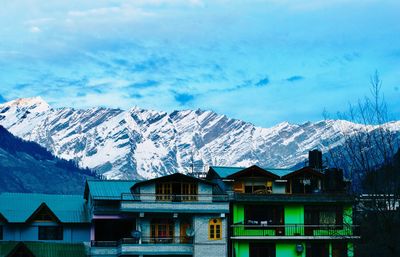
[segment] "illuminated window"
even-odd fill
[[[221,240],[222,238],[222,223],[221,219],[210,219],[209,222],[209,240]]]

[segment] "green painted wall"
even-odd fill
[[[234,250],[236,255],[234,256],[239,257],[249,257],[249,243],[247,242],[235,242],[233,243],[234,247]]]
[[[244,205],[242,204],[234,204],[233,207],[233,222],[236,223],[244,222]]]
[[[304,206],[300,205],[285,205],[284,208],[284,224],[304,224]],[[290,226],[285,228],[285,235],[289,236],[298,235],[303,235],[304,233],[304,228],[301,226],[297,228],[297,227]]]
[[[306,244],[302,243],[304,251],[300,254],[299,255],[296,251],[296,245],[299,243],[277,243],[276,246],[276,257],[305,257],[305,245]]]

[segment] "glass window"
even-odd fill
[[[156,199],[162,201],[168,201],[172,200],[172,184],[170,183],[158,183],[160,184],[156,184],[156,195],[157,193]]]
[[[153,219],[151,223],[151,231],[150,229],[151,235],[151,242],[154,243],[172,243],[174,238],[174,224],[173,220],[169,219]]]
[[[39,240],[63,240],[63,227],[61,226],[39,226],[38,237]]]
[[[209,240],[221,240],[222,238],[222,223],[221,219],[217,218],[213,219],[210,219],[209,222]]]

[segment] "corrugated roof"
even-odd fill
[[[24,223],[44,202],[62,223],[85,223],[89,222],[88,214],[87,214],[85,201],[81,195],[56,195],[25,193],[0,193],[0,213],[11,223]]]
[[[36,257],[86,257],[86,252],[85,247],[83,243],[76,243],[72,244],[62,243],[37,242],[0,242],[0,257],[5,257],[17,247],[22,247],[26,246]]]
[[[218,175],[221,178],[225,178],[244,169],[246,168],[242,167],[234,167],[216,166],[211,166],[210,168],[214,170]]]
[[[216,166],[212,166],[209,168],[211,168],[217,173],[219,177],[224,178],[241,171],[247,168],[248,167],[232,167]],[[291,173],[295,171],[296,170],[290,169],[270,168],[269,167],[267,168],[261,167],[261,169],[268,171],[280,177],[284,176]]]
[[[296,170],[291,169],[287,169],[273,168],[263,168],[263,169],[275,174],[280,177],[284,176],[291,173],[295,171]]]
[[[102,200],[119,200],[122,193],[130,193],[130,188],[134,185],[140,181],[128,180],[88,180],[85,189],[85,198],[87,199],[89,191],[93,199]]]

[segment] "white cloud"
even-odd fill
[[[41,29],[40,28],[36,26],[32,26],[30,29],[30,32],[33,33],[37,33],[41,32]]]

